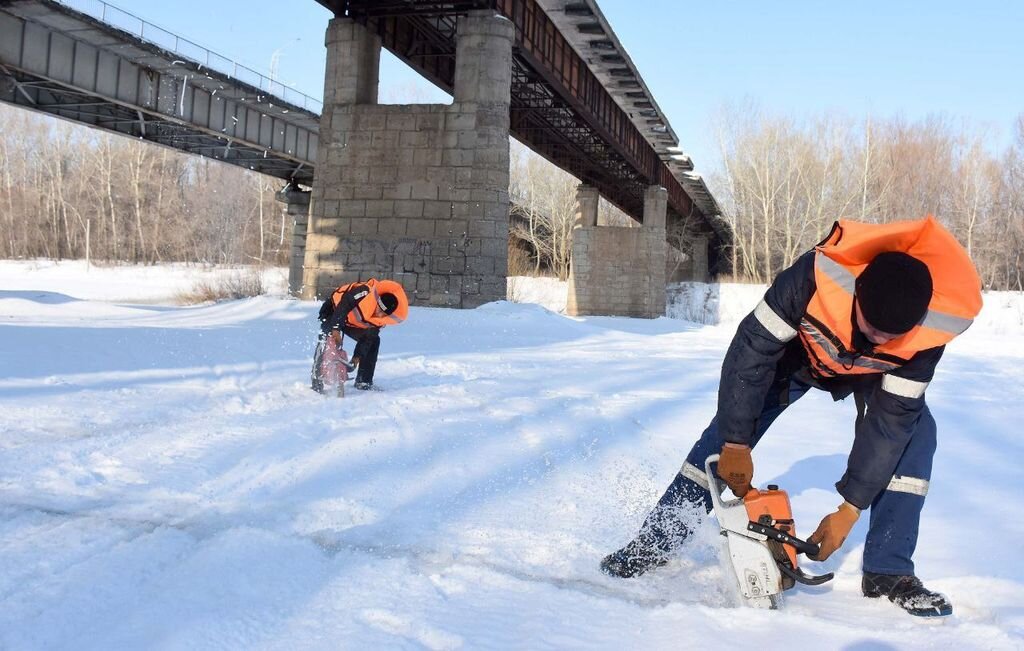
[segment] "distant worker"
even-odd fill
[[[603,560],[600,567],[608,574],[630,578],[665,563],[691,531],[680,515],[681,506],[712,508],[704,460],[719,452],[716,473],[738,497],[748,493],[753,475],[751,450],[778,416],[812,387],[830,392],[836,401],[853,394],[857,408],[855,435],[845,473],[835,486],[843,500],[836,512],[826,516],[808,540],[821,546],[815,560],[824,560],[841,547],[864,509],[871,509],[863,556],[862,594],[870,598],[885,597],[915,616],[951,615],[953,606],[944,595],[927,590],[915,574],[913,557],[936,445],[936,425],[924,397],[946,343],[966,330],[982,306],[979,276],[966,252],[949,232],[930,216],[920,220],[875,224],[839,220],[825,239],[777,276],[760,303],[740,324],[723,362],[716,415],[690,452],[674,480],[644,522],[636,539]],[[804,431],[806,439],[834,436],[831,431]]]
[[[319,315],[321,329],[312,369],[312,389],[324,393],[324,378],[322,374],[322,362],[326,353],[342,349],[344,336],[348,336],[356,342],[351,362],[345,364],[349,371],[357,369],[354,387],[360,390],[373,389],[373,379],[380,346],[380,330],[388,325],[398,325],[407,319],[409,305],[407,296],[401,285],[397,281],[371,279],[364,282],[351,283],[338,287],[320,308]]]

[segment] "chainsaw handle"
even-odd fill
[[[791,535],[786,532],[771,526],[752,521],[749,521],[747,528],[748,530],[765,536],[784,544],[788,544],[795,548],[798,553],[802,553],[809,556],[816,556],[820,550],[820,546],[806,541]]]
[[[723,493],[726,488],[726,484],[717,475],[712,469],[712,464],[717,463],[720,457],[720,454],[712,454],[707,457],[705,461],[705,473],[708,483],[708,488],[712,498],[712,503],[716,514],[721,512],[724,506],[732,506],[742,501],[742,497],[737,497],[733,499],[723,498]]]

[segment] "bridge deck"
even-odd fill
[[[196,46],[189,48],[190,57],[147,40],[144,28],[140,36],[51,0],[0,0],[0,100],[112,131],[253,169],[280,178],[311,184],[318,140],[319,114],[209,66],[210,52]]]

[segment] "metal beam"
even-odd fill
[[[0,89],[1,100],[74,121],[189,152],[203,154],[213,145],[220,147],[229,140],[245,155],[229,161],[286,179],[311,184],[318,139],[319,116],[258,88],[192,61],[187,61],[155,44],[51,0],[0,0],[0,78],[6,77],[11,90]]]

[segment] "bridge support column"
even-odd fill
[[[289,293],[293,296],[301,296],[305,247],[311,192],[300,190],[297,186],[289,184],[275,195],[276,200],[285,204],[283,209],[286,216],[292,219],[292,238],[291,253],[289,261]]]
[[[666,227],[668,196],[667,190],[659,186],[648,186],[644,196],[644,218],[642,238],[647,260],[647,267],[644,271],[643,278],[634,279],[640,286],[646,297],[648,317],[653,318],[665,316],[666,302],[666,266],[668,249]]]
[[[574,228],[580,228],[593,227],[597,226],[600,195],[597,188],[583,184],[578,186],[576,195],[577,203]]]
[[[352,20],[346,19],[332,19],[329,24],[325,39],[328,55],[326,62],[324,100],[325,109],[329,104],[377,104],[379,85],[379,68],[381,45],[380,38]]]
[[[450,105],[376,105],[376,83],[381,41],[350,19],[334,18],[328,30],[328,72],[304,268],[302,297],[323,297],[340,284],[376,276],[399,280],[415,304],[468,308],[506,297],[508,223],[509,129],[513,23],[490,12],[476,12],[458,21],[454,100]]]
[[[707,237],[695,237],[693,241],[691,258],[692,264],[692,276],[691,280],[698,282],[708,282],[710,278],[709,260],[708,251],[709,241]]]
[[[644,200],[644,223],[642,228],[596,226],[596,200],[590,220],[589,202],[590,194],[582,185],[578,194],[578,221],[573,233],[573,249],[568,292],[567,313],[571,315],[609,315],[654,318],[665,315],[665,271],[667,247],[665,226],[668,192],[663,188],[653,185],[646,190]]]

